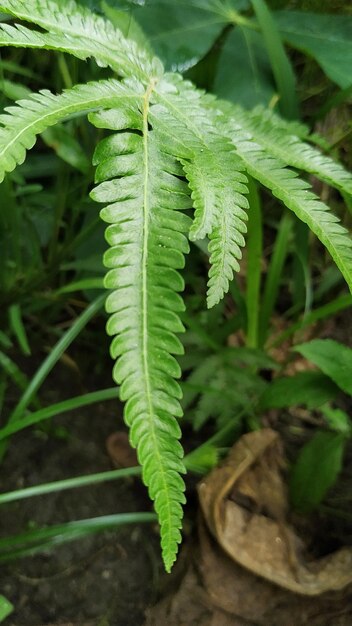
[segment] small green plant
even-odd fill
[[[1,622],[5,620],[12,612],[14,607],[12,605],[4,596],[0,595],[0,620]]]
[[[145,482],[158,515],[164,564],[170,572],[181,538],[182,506],[185,501],[182,475],[185,471],[178,419],[182,414],[180,384],[181,368],[175,357],[183,354],[183,347],[177,335],[185,330],[180,317],[184,310],[182,269],[191,243],[208,238],[209,272],[207,307],[217,305],[229,290],[234,273],[238,271],[249,217],[248,236],[252,262],[248,281],[247,308],[249,347],[255,349],[265,344],[268,322],[278,286],[273,277],[280,267],[280,254],[290,227],[286,212],[279,233],[276,264],[266,290],[263,323],[258,306],[258,252],[260,248],[261,213],[254,181],[258,181],[315,234],[327,250],[352,290],[352,241],[349,233],[329,207],[316,196],[306,179],[299,176],[296,169],[315,176],[347,196],[352,195],[352,175],[339,164],[315,148],[305,126],[285,120],[263,106],[250,112],[204,93],[175,72],[166,72],[160,60],[154,56],[137,28],[129,39],[111,22],[70,0],[0,0],[0,10],[20,21],[30,22],[39,28],[3,22],[0,27],[0,45],[66,52],[82,60],[94,58],[99,66],[109,68],[116,77],[75,85],[56,95],[45,89],[27,96],[0,116],[0,180],[24,161],[37,136],[62,121],[87,113],[92,125],[110,133],[97,145],[93,159],[96,186],[90,197],[104,205],[100,215],[108,225],[105,236],[110,246],[103,259],[108,271],[104,283],[109,292],[105,305],[110,317],[106,330],[113,337],[111,353],[116,362],[113,376],[120,388],[120,398],[125,401],[125,420],[130,429],[131,443],[136,447]],[[221,12],[223,22],[237,18],[237,3],[215,2],[208,3]],[[258,0],[253,5],[268,41],[273,24]],[[279,55],[282,62],[275,78],[280,85],[287,65],[277,38],[276,51],[271,48],[271,56]],[[23,414],[36,389],[33,384],[11,422]],[[236,366],[229,350],[222,356],[223,372]],[[247,377],[249,398],[256,383],[255,372]],[[220,387],[218,363],[213,362],[215,384]],[[209,417],[200,406],[198,425]],[[245,351],[234,360],[249,358]],[[292,117],[296,108],[286,103]],[[228,408],[219,418],[227,421]]]
[[[316,387],[315,404],[319,409],[327,426],[326,430],[318,429],[310,440],[301,450],[292,470],[290,485],[292,503],[295,508],[304,512],[309,512],[322,502],[330,487],[334,485],[343,465],[343,458],[346,445],[352,434],[352,426],[350,416],[342,409],[327,403],[326,390],[330,388],[330,400],[336,398],[340,390],[352,398],[352,349],[335,341],[326,339],[317,339],[305,344],[296,346],[295,350],[312,362],[322,371],[314,373],[320,377],[320,382]],[[310,393],[311,401],[314,394]]]

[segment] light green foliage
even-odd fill
[[[245,112],[240,107],[236,107],[232,114],[233,119],[245,130],[249,132],[267,151],[287,165],[300,169],[315,175],[330,185],[343,192],[352,194],[352,175],[339,163],[321,153],[318,149],[301,140],[299,133],[305,130],[297,124],[283,124],[281,119],[270,110],[259,107],[250,112]],[[309,135],[305,141],[309,140]]]
[[[348,231],[340,224],[339,220],[323,202],[310,190],[311,186],[294,171],[286,167],[288,163],[278,158],[261,144],[259,138],[245,130],[232,116],[232,105],[225,103],[221,103],[222,114],[215,112],[219,128],[225,128],[228,135],[232,140],[250,175],[272,191],[275,196],[281,200],[284,205],[295,213],[298,218],[308,225],[310,229],[320,240],[329,252],[339,268],[351,290],[352,290],[352,240]],[[348,193],[350,181],[341,186]],[[334,173],[334,161],[331,167]],[[306,144],[302,144],[303,152]],[[214,102],[211,106],[215,109]]]
[[[165,567],[170,570],[176,554],[180,533],[184,495],[182,449],[179,443],[180,389],[176,379],[182,374],[174,355],[182,354],[182,346],[176,335],[184,329],[178,315],[183,311],[183,280],[180,274],[188,248],[188,239],[209,238],[210,263],[208,305],[215,305],[228,290],[234,272],[238,270],[244,239],[248,206],[247,173],[266,187],[311,228],[327,249],[352,289],[352,244],[349,234],[329,208],[309,190],[309,184],[288,166],[311,172],[347,193],[351,192],[351,176],[335,163],[301,141],[302,127],[278,122],[278,118],[268,115],[249,114],[206,95],[176,74],[164,73],[161,62],[124,35],[108,21],[81,8],[72,0],[0,0],[0,10],[38,25],[43,31],[4,23],[0,24],[0,44],[66,51],[81,59],[94,58],[98,64],[112,68],[121,80],[107,80],[76,86],[58,95],[45,91],[30,96],[11,107],[0,118],[0,179],[24,160],[26,151],[34,145],[37,135],[69,116],[89,112],[92,123],[100,128],[115,131],[98,145],[94,158],[97,186],[91,196],[105,205],[100,215],[109,225],[105,234],[110,247],[104,258],[108,271],[105,283],[110,292],[107,301],[108,331],[113,337],[111,352],[117,360],[113,375],[121,388],[121,396],[126,402],[125,417],[143,469],[143,475],[158,514]],[[196,209],[193,225],[185,211]],[[208,6],[221,6],[214,0]]]
[[[4,620],[11,614],[14,609],[13,605],[7,600],[4,596],[0,595],[0,621]]]
[[[352,349],[340,343],[330,339],[316,339],[306,343],[295,347],[295,350],[311,361],[328,376],[346,393],[352,396]]]
[[[195,217],[193,225],[190,231],[190,238],[194,240],[201,239],[208,235],[210,240],[209,247],[211,268],[209,273],[208,294],[208,306],[210,307],[218,303],[227,291],[234,272],[239,270],[239,261],[242,255],[241,250],[245,243],[244,236],[247,216],[245,211],[248,207],[248,202],[244,194],[248,192],[246,185],[247,179],[240,171],[244,169],[241,161],[234,152],[233,147],[224,140],[216,142],[213,141],[208,149],[195,153],[194,157],[190,163],[185,163],[184,168],[192,193],[193,205],[195,209]],[[227,207],[225,212],[222,207]]]

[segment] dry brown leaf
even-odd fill
[[[303,595],[314,596],[330,591],[340,590],[352,583],[352,549],[346,547],[319,559],[310,558],[306,553],[305,546],[292,527],[286,522],[287,500],[285,484],[282,474],[284,463],[281,442],[278,434],[269,428],[242,436],[232,449],[223,466],[215,469],[199,484],[199,496],[202,510],[209,529],[221,547],[234,561],[253,573],[283,588]]]
[[[204,515],[200,514],[198,524],[198,541],[191,540],[189,551],[183,550],[179,563],[186,570],[182,580],[171,575],[173,592],[156,606],[148,610],[145,626],[256,626],[352,626],[352,586],[344,587],[352,578],[351,568],[346,566],[351,556],[351,549],[343,549],[323,559],[307,561],[305,546],[287,522],[287,495],[282,473],[285,465],[280,438],[274,430],[264,429],[262,431],[243,436],[233,448],[223,466],[213,471],[198,487]]]

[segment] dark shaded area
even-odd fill
[[[50,551],[1,565],[0,576],[0,589],[17,609],[5,622],[6,626],[36,626],[54,623],[61,624],[74,623],[104,626],[136,626],[143,624],[145,608],[155,600],[155,591],[161,566],[160,561],[158,528],[147,525],[125,527],[66,544]],[[60,479],[113,469],[104,444],[108,436],[122,426],[121,408],[116,402],[106,402],[54,419],[51,425],[24,431],[12,439],[2,471],[1,492]],[[146,491],[138,479],[126,479],[20,501],[3,506],[0,522],[1,537],[27,530],[80,519],[119,513],[152,510]],[[53,402],[81,393],[69,368],[61,363],[47,382],[45,393]]]

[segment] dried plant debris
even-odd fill
[[[198,542],[193,542],[191,558],[187,557],[184,578],[173,593],[147,612],[146,626],[197,626],[312,626],[349,626],[352,622],[352,549],[344,547],[318,560],[309,554],[305,542],[287,521],[288,513],[286,486],[284,478],[285,462],[280,436],[270,428],[242,436],[231,450],[223,465],[212,471],[199,485],[201,511],[198,526]]]
[[[304,544],[295,531],[287,522],[287,499],[285,483],[282,474],[284,463],[281,443],[278,434],[270,429],[263,429],[243,436],[232,449],[224,465],[211,473],[199,486],[200,503],[209,529],[220,545],[233,560],[254,573],[284,588],[300,594],[314,596],[333,590],[339,590],[352,583],[352,548],[345,547],[320,559],[313,560],[306,552]]]

